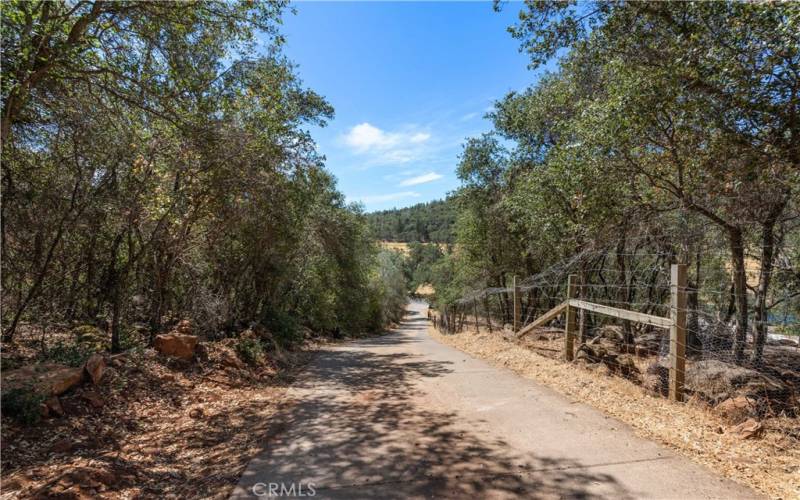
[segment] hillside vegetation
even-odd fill
[[[418,242],[453,243],[453,228],[456,217],[456,208],[452,200],[444,199],[415,205],[406,208],[378,211],[367,214],[367,219],[377,239],[386,241],[401,242]]]

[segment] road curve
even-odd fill
[[[428,336],[425,304],[412,302],[409,315],[399,329],[383,336],[356,341],[322,350],[289,391],[294,403],[273,419],[264,452],[248,465],[231,498],[254,498],[253,486],[257,494],[349,499],[466,498],[599,498],[718,499],[761,498],[755,492],[718,476],[711,471],[656,444],[636,436],[628,426],[585,405],[573,402],[552,390],[439,343]]]

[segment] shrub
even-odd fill
[[[274,341],[282,348],[288,348],[302,340],[302,335],[299,330],[297,320],[286,312],[276,311],[269,315],[263,322],[264,325],[271,334]]]
[[[255,365],[260,362],[264,355],[264,347],[258,339],[250,337],[239,338],[235,345],[235,350],[240,358],[246,363],[250,365]]]
[[[41,406],[46,397],[29,387],[12,389],[2,396],[2,413],[25,425],[32,425],[38,422],[42,416],[42,411]]]
[[[96,350],[94,344],[74,343],[69,344],[59,341],[52,347],[48,351],[45,357],[47,360],[75,367],[81,366]]]

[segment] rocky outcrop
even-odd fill
[[[5,394],[15,389],[32,390],[46,397],[60,395],[80,383],[83,377],[83,369],[70,367],[55,363],[40,363],[4,372],[2,378],[2,393]]]
[[[172,332],[165,334],[157,335],[154,341],[154,348],[159,352],[166,355],[180,359],[189,360],[193,359],[198,342],[198,337],[192,334],[192,325],[190,320],[181,320]]]
[[[88,359],[84,365],[84,369],[89,377],[95,385],[99,384],[105,372],[106,368],[105,360],[102,355],[95,353]]]
[[[763,425],[758,421],[752,418],[729,429],[728,433],[740,439],[748,439],[758,437],[763,430]]]
[[[154,342],[154,346],[157,351],[168,356],[186,360],[191,360],[194,356],[195,351],[198,341],[198,337],[193,335],[188,335],[176,332],[156,336]]]

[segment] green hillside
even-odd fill
[[[378,239],[387,241],[452,243],[453,239],[453,229],[456,213],[453,201],[448,199],[419,204],[404,208],[380,211],[367,214],[368,221]]]

